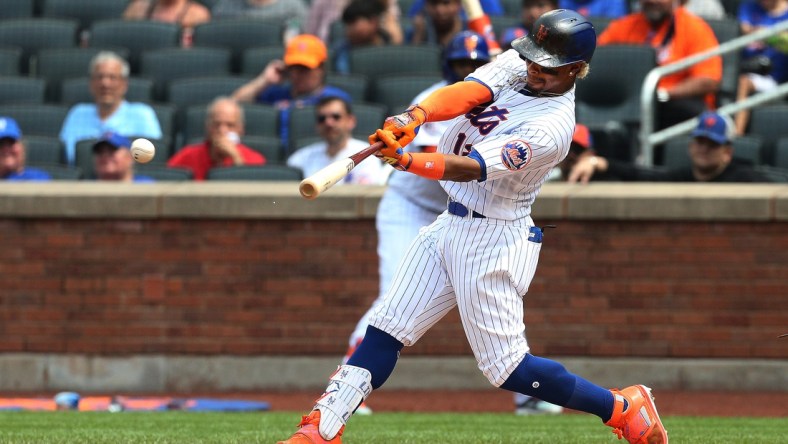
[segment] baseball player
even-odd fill
[[[376,215],[376,226],[378,234],[379,280],[379,295],[359,321],[349,339],[349,347],[343,362],[347,361],[363,338],[372,312],[380,305],[393,275],[409,244],[417,235],[421,228],[432,223],[446,208],[447,194],[437,181],[410,174],[392,174],[389,179],[387,189],[383,196]],[[419,103],[437,89],[461,80],[477,68],[490,61],[489,49],[484,37],[472,31],[463,31],[456,34],[443,52],[442,68],[444,80],[436,83],[417,95],[412,103]],[[407,148],[409,152],[435,152],[441,135],[450,126],[450,121],[427,122],[421,126],[418,134]],[[365,403],[356,410],[356,414],[370,414],[371,410]]]
[[[543,234],[530,217],[531,206],[551,169],[567,155],[575,125],[574,116],[575,79],[585,77],[596,45],[596,34],[591,23],[574,11],[559,9],[540,16],[529,34],[513,42],[513,47],[463,80],[440,89],[400,115],[391,117],[369,139],[386,143],[378,155],[399,170],[439,181],[449,196],[446,211],[420,233],[407,250],[382,304],[373,313],[364,339],[349,360],[332,375],[325,393],[317,399],[312,411],[302,419],[299,430],[285,443],[339,443],[347,421],[358,405],[385,382],[393,370],[402,347],[413,345],[448,312],[456,307],[479,368],[493,385],[597,416],[630,443],[668,443],[668,438],[648,388],[642,385],[608,390],[569,372],[560,363],[530,354],[523,322],[523,300],[535,272]],[[400,148],[412,141],[421,123],[453,119],[450,127],[442,136],[436,153],[410,153]]]

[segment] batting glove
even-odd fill
[[[376,155],[376,156],[397,169],[403,171],[406,169],[403,165],[403,157],[405,154],[400,143],[391,131],[382,129],[378,129],[374,136],[385,144],[385,147],[380,149]]]
[[[419,127],[426,121],[426,113],[420,106],[414,105],[404,112],[398,115],[389,117],[384,121],[383,130],[391,132],[401,146],[406,146],[413,140],[418,132]],[[377,133],[369,136],[370,145],[381,140]]]

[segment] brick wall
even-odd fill
[[[184,218],[124,219],[120,220],[27,218],[0,219],[0,275],[0,352],[75,353],[106,355],[173,354],[204,355],[335,355],[343,353],[348,335],[377,292],[376,236],[373,219],[337,220],[194,219]],[[586,221],[540,220],[542,224],[555,223],[559,228],[547,231],[537,274],[526,300],[527,334],[535,352],[546,355],[741,358],[785,358],[786,342],[774,338],[788,331],[788,226],[783,222]],[[469,355],[470,351],[454,312],[407,353],[417,355]]]

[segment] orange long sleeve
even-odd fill
[[[474,81],[462,81],[439,89],[432,93],[424,100],[417,105],[423,109],[426,115],[426,121],[439,121],[448,120],[468,112],[476,106],[490,102],[492,99],[491,91],[483,85]]]

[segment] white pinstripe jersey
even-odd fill
[[[489,218],[508,220],[516,220],[530,216],[531,206],[550,172],[568,153],[575,126],[574,87],[565,94],[554,97],[535,97],[523,91],[527,74],[526,65],[515,50],[507,50],[493,62],[479,68],[465,79],[477,81],[492,90],[493,101],[483,109],[478,108],[453,120],[451,125],[441,138],[438,148],[440,153],[470,155],[482,164],[482,177],[479,181],[463,182],[440,181],[443,187],[452,199]]]

